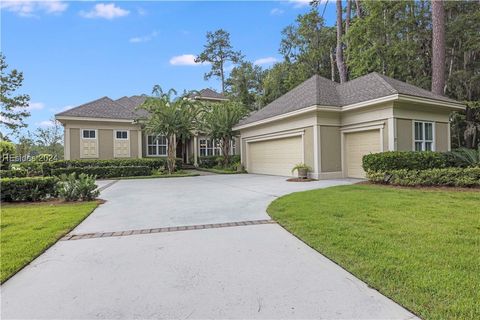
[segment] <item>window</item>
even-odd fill
[[[200,139],[200,156],[208,156],[219,155],[221,154],[221,150],[219,141],[215,140],[216,141],[209,139]]]
[[[434,151],[434,130],[432,122],[426,122],[414,121],[414,145],[415,151]]]
[[[236,154],[236,142],[234,138],[231,142],[231,154],[234,155]]]
[[[116,131],[116,139],[120,139],[124,140],[128,139],[128,131]]]
[[[165,136],[156,136],[148,135],[147,138],[147,155],[150,156],[166,156],[167,154],[167,144],[168,146],[167,140]]]
[[[93,130],[87,129],[89,130],[84,130],[82,131],[82,135],[84,139],[95,139],[96,137],[96,132],[97,131]]]

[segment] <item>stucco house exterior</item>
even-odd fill
[[[312,168],[311,177],[318,179],[350,177],[355,178],[362,178],[366,175],[362,168],[362,155],[392,150],[427,150],[446,151],[450,150],[450,131],[449,118],[452,111],[465,109],[464,105],[458,102],[411,85],[376,73],[372,73],[341,84],[316,75],[240,122],[234,129],[240,132],[242,162],[249,173],[256,173],[289,176],[295,164],[304,163]]]
[[[64,156],[66,160],[87,159],[101,159],[167,157],[167,141],[165,137],[158,137],[146,134],[135,120],[147,116],[147,112],[136,108],[145,101],[146,96],[131,96],[113,100],[107,96],[73,108],[55,115],[56,119],[64,125]],[[184,149],[180,141],[177,147],[177,157],[183,157],[184,162],[196,164],[199,156],[219,155],[221,151],[219,144],[199,132],[192,140],[188,140]],[[204,89],[199,91],[197,95],[190,97],[201,101],[217,102],[227,100],[224,96],[210,89]],[[232,140],[232,154],[239,152],[236,143]],[[186,150],[183,154],[181,149]]]
[[[253,173],[287,176],[293,175],[291,170],[296,164],[303,163],[311,167],[310,177],[317,179],[342,178],[365,178],[365,173],[362,168],[362,157],[366,154],[387,151],[403,150],[426,151],[450,151],[450,115],[453,111],[465,109],[464,104],[374,72],[342,84],[315,75],[258,111],[251,114],[234,127],[239,136],[232,143],[232,154],[240,154],[242,163],[248,172]],[[135,109],[145,100],[145,96],[132,96],[114,100],[104,97],[58,114],[56,118],[64,125],[65,131],[64,143],[65,159],[99,159],[157,157],[165,157],[167,153],[167,140],[163,137],[157,137],[146,134],[135,120],[146,116],[145,111]],[[219,144],[198,132],[185,146],[177,146],[177,157],[183,157],[184,162],[196,165],[199,156],[219,155],[221,151]],[[225,96],[210,89],[204,89],[192,98],[208,101],[225,101]]]

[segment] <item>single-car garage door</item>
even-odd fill
[[[247,154],[248,168],[249,173],[269,174],[273,175],[290,176],[292,175],[291,169],[297,164],[303,162],[303,155],[302,140],[301,136],[292,137],[248,143],[248,152]]]
[[[367,131],[364,131],[352,133],[345,133],[345,155],[346,173],[347,177],[358,178],[365,178],[365,173],[362,167],[362,157],[367,154],[372,153],[377,153],[381,151],[380,142],[380,130],[371,130]]]

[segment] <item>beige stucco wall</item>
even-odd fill
[[[413,131],[412,124],[412,120],[408,119],[396,119],[397,137],[397,150],[400,151],[411,151],[413,148],[413,136],[412,138]]]
[[[449,135],[448,131],[449,129],[449,123],[436,122],[435,125],[435,150],[438,151],[442,152],[449,151],[449,141],[448,143]]]
[[[63,120],[65,131],[68,131],[69,138],[66,142],[69,146],[65,146],[65,150],[70,149],[70,160],[80,159],[80,133],[82,129],[94,129],[98,130],[98,159],[113,159],[114,151],[114,130],[129,130],[130,148],[130,158],[137,158],[139,153],[138,136],[140,133],[140,125],[126,122],[95,121]]]
[[[313,170],[314,166],[314,161],[313,132],[313,127],[306,127],[304,133],[304,140],[303,138],[304,146],[304,156],[305,164],[312,168]]]
[[[70,134],[70,159],[74,160],[76,159],[80,159],[80,129],[74,128],[65,129],[65,130],[69,130]]]
[[[321,172],[337,172],[342,170],[341,162],[341,138],[340,127],[332,126],[320,126],[320,143],[321,149],[320,153],[321,161]]]

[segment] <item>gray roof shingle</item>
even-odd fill
[[[374,72],[347,82],[343,84],[337,83],[317,75],[313,76],[293,89],[256,112],[239,122],[238,126],[262,120],[294,111],[316,105],[339,107],[384,97],[394,94],[401,94],[449,102],[458,102],[456,101],[433,93],[415,86]]]
[[[92,101],[57,114],[55,115],[57,116],[82,117],[95,118],[122,119],[134,120],[137,116],[133,112],[126,107],[119,103],[107,97],[102,97],[102,98]]]
[[[190,97],[191,98],[202,100],[207,100],[211,99],[216,100],[225,100],[229,99],[222,94],[223,93],[219,93],[211,89],[207,88],[206,88],[199,91],[198,90],[198,94],[191,94]]]

